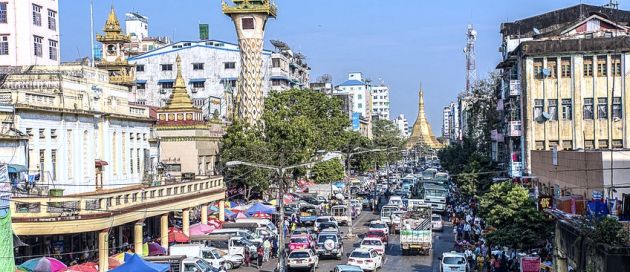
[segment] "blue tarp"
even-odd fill
[[[28,170],[25,166],[16,164],[9,164],[8,167],[8,172],[11,173],[28,172]]]
[[[164,272],[170,270],[170,265],[166,264],[159,264],[153,263],[146,261],[136,254],[129,254],[125,253],[124,259],[125,263],[109,271],[110,272]]]
[[[258,212],[264,213],[267,214],[272,214],[275,212],[275,208],[267,206],[261,203],[256,203],[256,204],[249,208],[246,212],[246,214],[251,216],[252,215]]]

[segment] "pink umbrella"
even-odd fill
[[[203,235],[210,232],[215,229],[205,224],[198,223],[191,225],[189,229],[191,235]]]
[[[236,216],[235,218],[239,219],[248,218],[243,212],[239,212]]]
[[[54,272],[61,271],[67,268],[65,264],[58,260],[50,257],[42,257],[40,258],[32,259],[23,263],[18,267],[25,269],[29,271],[47,271]]]

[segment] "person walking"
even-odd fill
[[[245,248],[244,250],[244,254],[243,259],[245,267],[249,267],[250,265],[250,253],[249,249]]]
[[[265,239],[265,240],[263,243],[264,254],[263,261],[265,262],[269,261],[270,257],[269,254],[270,256],[271,247],[271,243],[269,239]]]
[[[264,255],[264,251],[262,246],[259,246],[257,249],[257,268],[260,269],[262,268]]]

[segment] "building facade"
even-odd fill
[[[337,86],[332,94],[346,94],[352,96],[351,103],[352,101],[352,128],[354,131],[358,131],[363,135],[370,138],[372,137],[371,125],[372,115],[372,98],[371,91],[372,87],[368,80],[364,79],[362,73],[358,72],[349,73],[347,80]]]
[[[233,107],[237,93],[237,81],[239,72],[241,68],[240,55],[238,45],[220,41],[182,41],[142,54],[130,58],[130,63],[135,64],[136,76],[136,85],[132,92],[136,100],[140,104],[158,107],[164,107],[171,94],[176,74],[176,59],[179,54],[182,61],[182,73],[187,82],[187,89],[195,107],[202,109],[204,118],[208,119],[215,118],[230,120]],[[262,91],[266,95],[270,90],[271,51],[263,51],[263,74],[264,82]]]
[[[450,139],[451,123],[452,118],[451,117],[451,110],[450,106],[447,106],[443,108],[443,113],[442,128],[441,133],[443,138],[446,139]]]
[[[409,128],[408,121],[404,114],[400,114],[397,118],[394,119],[394,122],[399,130],[401,138],[406,139],[408,136],[409,138]]]
[[[500,95],[502,102],[503,129],[508,156],[509,173],[513,176],[528,175],[532,173],[532,150],[550,150],[555,147],[561,150],[600,150],[628,148],[630,117],[625,107],[630,102],[628,94],[630,90],[626,83],[629,78],[630,38],[627,25],[630,21],[630,12],[589,5],[579,5],[508,23],[501,25],[503,61],[498,66],[502,71],[502,91]]]
[[[309,87],[310,73],[311,69],[306,62],[305,56],[300,53],[294,53],[285,43],[275,41],[277,50],[271,54],[271,74],[270,78],[271,82],[271,90],[278,91],[282,91],[297,88],[305,88]]]
[[[42,0],[9,0],[0,2],[0,66],[45,65],[58,65],[60,62],[59,40],[60,42],[59,28],[58,1]]]
[[[124,45],[124,49],[129,56],[134,56],[154,50],[170,44],[170,39],[166,36],[160,36],[156,37],[150,36],[149,29],[149,18],[136,12],[125,13],[125,32],[130,38],[130,42]]]
[[[383,84],[379,86],[374,86],[371,88],[372,102],[372,114],[378,118],[386,120],[390,120],[390,92],[389,88]]]

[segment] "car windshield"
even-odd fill
[[[381,241],[377,240],[363,240],[363,243],[362,241],[361,245],[378,246],[382,245]]]
[[[337,227],[335,223],[329,222],[324,222],[326,223],[322,223],[319,225],[321,229],[331,228],[335,228]]]
[[[318,242],[323,242],[327,240],[331,240],[336,241],[337,236],[334,234],[326,234],[324,235],[320,235],[318,238]]]
[[[290,252],[289,258],[309,258],[309,254],[306,252],[292,252],[291,254]]]
[[[388,227],[384,224],[380,223],[371,223],[369,226],[369,228],[380,229],[386,228]]]
[[[433,216],[432,219],[432,221],[441,221],[441,217],[439,216]]]
[[[444,257],[443,259],[443,263],[446,264],[452,265],[459,264],[464,264],[465,260],[463,257]]]
[[[306,243],[308,242],[307,238],[303,237],[297,237],[295,238],[291,238],[291,243]]]
[[[370,253],[366,251],[355,251],[351,253],[350,257],[353,258],[370,258]]]
[[[426,189],[425,192],[425,196],[438,197],[446,197],[447,195],[447,191],[443,190],[435,189]]]
[[[295,229],[297,230],[293,231],[293,234],[308,234],[308,230],[304,229]]]
[[[315,220],[317,221],[316,222],[320,223],[325,222],[329,222],[329,218],[319,218]]]
[[[375,236],[379,237],[384,235],[385,234],[381,231],[368,231],[367,234],[367,236]]]
[[[199,259],[196,263],[198,267],[199,267],[203,270],[202,271],[210,272],[214,271],[213,270],[209,264],[206,261]]]

